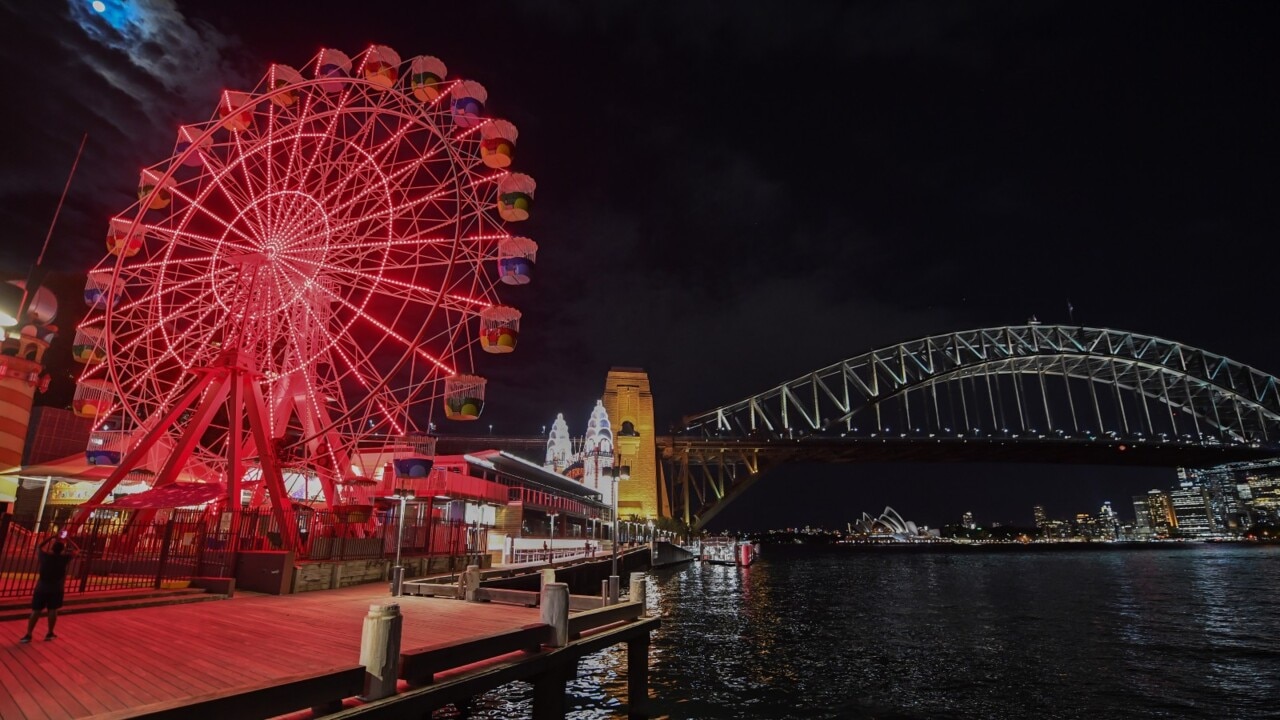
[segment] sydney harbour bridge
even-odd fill
[[[747,398],[684,419],[682,430],[657,440],[663,469],[660,485],[664,508],[693,528],[701,528],[770,469],[789,462],[842,463],[876,461],[1000,461],[1184,467],[1204,467],[1280,456],[1280,392],[1276,377],[1211,352],[1161,338],[1120,330],[1056,325],[1030,324],[940,334],[878,349],[824,367]]]

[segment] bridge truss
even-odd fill
[[[1225,357],[1165,339],[1120,330],[1035,324],[955,332],[918,339],[844,360],[745,399],[686,419],[682,430],[662,448],[672,513],[698,529],[770,468],[789,462],[849,462],[875,460],[1011,460],[1197,467],[1280,455],[1280,389],[1276,378]]]

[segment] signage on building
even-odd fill
[[[55,482],[50,490],[49,504],[79,504],[89,500],[100,486],[102,482],[83,482],[77,483]]]

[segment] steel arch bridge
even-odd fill
[[[698,530],[770,469],[790,462],[927,461],[1004,461],[1199,467],[1280,456],[1280,388],[1275,377],[1216,354],[1165,339],[1120,330],[1031,324],[935,335],[876,350],[828,366],[748,398],[686,419],[682,430],[662,443],[664,489],[672,514]]]

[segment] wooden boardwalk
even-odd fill
[[[18,644],[26,621],[0,621],[0,718],[7,720],[57,720],[115,713],[154,703],[255,686],[265,681],[358,664],[362,623],[370,605],[399,602],[404,617],[402,646],[405,650],[516,628],[539,621],[539,609],[408,596],[392,599],[383,583],[279,597],[241,592],[232,600],[71,615],[59,619],[57,640],[44,642],[45,624],[42,618],[31,644]]]

